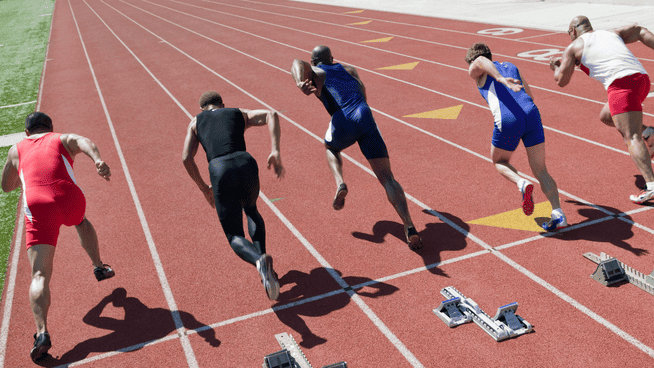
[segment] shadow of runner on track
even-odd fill
[[[439,222],[426,224],[424,229],[417,229],[423,241],[423,247],[414,252],[422,257],[425,265],[432,274],[449,277],[443,270],[437,267],[437,264],[441,262],[440,252],[444,250],[463,250],[466,246],[466,235],[446,223],[439,221]],[[404,243],[407,251],[410,251],[406,245],[406,239],[403,225],[399,223],[390,221],[379,221],[372,227],[372,234],[368,234],[360,232],[353,232],[352,235],[356,238],[379,244],[384,243],[386,235],[391,235],[397,238]],[[467,233],[471,227],[462,220],[448,213],[438,212],[443,217],[457,225]],[[431,211],[425,210],[423,212],[428,215],[437,217]]]
[[[563,232],[554,236],[558,239],[569,241],[584,240],[601,243],[609,243],[633,253],[637,256],[642,256],[649,253],[648,249],[638,248],[633,246],[625,241],[635,236],[632,230],[633,225],[617,218],[615,218],[581,228]],[[570,203],[578,206],[577,212],[581,215],[585,217],[590,221],[605,218],[610,215],[603,212],[578,201],[570,200],[566,200],[566,203]],[[619,214],[623,211],[610,207],[597,205],[615,214]],[[621,217],[627,220],[634,221],[629,215]],[[584,220],[577,224],[568,224],[573,225],[583,224]]]
[[[145,343],[165,337],[176,330],[171,311],[163,308],[150,308],[143,304],[137,297],[127,297],[127,291],[123,288],[117,288],[84,316],[83,322],[89,325],[106,330],[113,330],[109,334],[101,337],[89,339],[78,344],[71,350],[65,353],[59,359],[49,356],[38,362],[41,366],[52,366],[71,363],[85,359],[92,352],[102,353],[116,351],[133,351],[141,349]],[[196,320],[194,316],[186,312],[178,311],[184,327],[188,329],[198,329],[206,326]],[[114,307],[124,309],[125,318],[121,320],[109,317],[101,317],[103,310],[110,304]],[[215,331],[210,328],[198,333],[202,337],[213,347],[218,347],[220,342],[215,336]],[[56,339],[53,344],[56,346]]]
[[[292,288],[281,293],[277,302],[273,308],[279,320],[296,332],[300,334],[301,341],[295,337],[299,345],[305,348],[310,348],[325,343],[327,340],[313,333],[301,316],[312,317],[320,317],[325,316],[332,312],[346,307],[350,302],[351,298],[344,290],[340,288],[327,269],[321,267],[312,270],[309,274],[295,270],[291,270],[279,279],[280,288],[286,285],[295,284]],[[356,294],[363,297],[376,298],[390,295],[400,289],[392,285],[380,282],[374,282],[369,285],[354,290]],[[369,278],[353,276],[341,277],[350,287],[373,281]],[[299,305],[286,307],[289,303],[299,302],[311,297],[335,291],[337,292],[333,295]],[[340,271],[334,270],[338,275],[342,275]]]

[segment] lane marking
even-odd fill
[[[409,63],[391,66],[385,67],[377,68],[377,70],[412,70],[420,63],[418,62],[411,62],[413,63]]]
[[[538,284],[542,286],[583,313],[587,315],[642,351],[653,357],[654,357],[654,349],[650,348],[606,320],[564,293],[545,281],[539,278],[483,241],[424,204],[406,192],[407,199],[408,199],[433,215],[485,249],[490,251],[500,259]],[[167,42],[171,46],[186,56],[225,81],[273,111],[274,109],[248,92],[239,87],[219,74],[200,63],[192,57],[171,44]],[[342,155],[348,160],[355,163],[360,167],[370,174],[374,176],[371,170],[349,157],[350,156]],[[609,211],[579,199],[580,202],[588,204],[604,212],[609,212]],[[165,19],[132,5],[134,7],[165,21]],[[298,127],[299,125],[284,115],[282,117]],[[150,33],[163,40],[163,39],[139,24],[139,26],[145,29]],[[311,136],[322,142],[322,139],[311,132]],[[239,51],[241,53],[256,60],[259,60],[255,57]],[[171,21],[166,21],[181,28],[185,28]],[[288,71],[275,67],[277,69],[282,70],[289,75]],[[268,63],[260,60],[263,64],[271,65]],[[270,206],[272,205],[269,201],[265,202]],[[560,190],[561,195],[566,193]],[[485,161],[491,159],[484,157]],[[573,199],[577,197],[570,195]],[[303,126],[302,130],[307,131]]]
[[[36,100],[34,101],[33,101],[21,103],[10,105],[0,106],[0,109],[7,108],[15,107],[20,106],[36,103],[38,101]],[[47,51],[46,49],[46,53],[47,55]],[[45,65],[45,61],[44,64]],[[43,67],[45,68],[45,66]]]
[[[388,42],[394,37],[390,36],[392,37],[388,37],[376,39],[365,41],[360,41],[363,43],[383,43]]]
[[[0,147],[3,147],[12,146],[16,144],[26,137],[26,135],[23,131],[19,133],[15,133],[2,136],[0,136]]]
[[[448,119],[452,120],[457,119],[460,112],[463,106],[464,105],[458,105],[450,107],[434,110],[426,112],[408,115],[402,116],[405,117],[415,118],[438,119]]]
[[[183,348],[188,365],[193,368],[198,367],[198,363],[188,337],[185,333],[186,329],[183,324],[170,287],[146,218],[133,182],[112,121],[93,67],[71,4],[69,0],[68,2],[78,33],[103,109],[125,176],[147,242],[165,298],[171,313],[177,332],[180,336],[180,341]],[[127,47],[88,3],[84,0],[84,2],[118,40],[129,50]]]

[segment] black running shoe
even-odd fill
[[[279,283],[277,278],[277,274],[273,271],[273,262],[272,257],[267,254],[263,254],[259,259],[257,263],[257,269],[259,273],[264,287],[266,292],[269,299],[274,301],[278,299],[279,293]]]
[[[109,265],[105,264],[104,263],[102,267],[96,267],[94,270],[94,274],[98,282],[110,278],[116,275],[113,269]]]
[[[345,198],[348,192],[348,191],[347,187],[345,183],[342,183],[337,190],[337,192],[333,201],[333,206],[334,210],[341,210],[344,206]]]
[[[50,338],[48,332],[44,332],[44,333],[37,336],[35,333],[34,337],[35,341],[34,346],[31,350],[30,355],[31,359],[35,362],[40,359],[46,356],[48,351],[52,346]]]

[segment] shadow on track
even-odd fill
[[[301,341],[296,337],[298,344],[307,349],[325,343],[327,340],[315,334],[301,317],[320,317],[345,307],[350,303],[351,297],[342,289],[336,283],[326,268],[321,267],[312,270],[309,274],[300,271],[292,270],[279,279],[280,286],[295,284],[290,289],[281,293],[277,303],[273,308],[279,320],[300,335]],[[396,286],[380,282],[374,282],[369,285],[354,290],[356,294],[363,297],[376,298],[390,295],[399,290]],[[337,290],[334,295],[300,305],[287,307],[288,304],[332,291]],[[353,276],[341,277],[349,286],[354,286],[373,281],[369,278]],[[342,275],[340,271],[334,270],[340,276]]]
[[[449,277],[444,271],[437,267],[437,264],[441,262],[440,252],[446,250],[454,251],[466,248],[466,235],[449,225],[439,220],[438,222],[426,224],[424,229],[417,229],[423,241],[423,247],[414,252],[422,257],[425,265],[432,274]],[[379,244],[384,243],[387,235],[391,235],[403,242],[406,242],[403,225],[399,223],[390,221],[379,221],[372,227],[372,234],[368,234],[360,232],[353,232],[352,235],[356,238]],[[441,216],[457,225],[467,234],[470,228],[464,221],[457,217],[448,213],[438,212]],[[436,216],[429,211],[425,210],[423,212],[431,216]]]
[[[113,331],[107,335],[101,337],[89,339],[78,344],[71,350],[62,355],[59,359],[48,356],[38,362],[41,366],[53,366],[72,363],[84,359],[92,353],[103,353],[115,351],[125,352],[139,350],[147,343],[165,337],[176,330],[171,311],[163,308],[150,308],[143,304],[137,297],[127,297],[127,291],[123,288],[117,288],[109,295],[104,298],[84,316],[83,322],[87,324],[98,328]],[[194,316],[186,312],[179,311],[180,318],[184,326],[188,329],[198,329],[206,326],[196,320]],[[123,320],[101,316],[104,309],[111,304],[114,308],[123,308],[125,317]],[[198,333],[213,347],[218,347],[221,343],[215,336],[215,331],[210,328]]]

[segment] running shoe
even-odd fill
[[[533,189],[533,184],[529,183],[530,182],[525,181],[521,190],[523,197],[523,201],[522,208],[525,215],[529,216],[533,213],[534,207],[532,195]]]
[[[631,201],[636,204],[641,204],[653,198],[654,196],[654,190],[649,190],[645,189],[644,191],[643,189],[639,195],[631,195],[630,198]]]
[[[115,276],[115,272],[114,271],[109,265],[105,264],[104,263],[102,267],[96,267],[94,270],[94,274],[98,282],[99,281],[100,281],[111,278]]]
[[[33,348],[31,350],[30,355],[31,359],[35,362],[40,359],[46,356],[48,351],[52,347],[50,337],[47,331],[37,336],[37,334],[34,335],[34,339],[35,339]]]
[[[564,228],[568,226],[567,221],[567,220],[564,214],[560,216],[553,213],[550,221],[546,222],[542,224],[542,228],[549,232],[555,231],[559,229]]]
[[[272,257],[264,253],[259,259],[256,266],[261,278],[261,280],[266,291],[267,295],[270,300],[277,300],[279,295],[279,283],[277,278],[277,274],[273,271],[273,261]]]
[[[421,248],[422,248],[422,242],[421,238],[415,228],[416,227],[409,227],[409,228],[405,230],[406,240],[407,238],[407,243],[410,249],[415,251]]]
[[[344,203],[346,195],[347,195],[348,191],[347,187],[345,183],[343,183],[339,185],[337,192],[333,201],[333,206],[334,210],[340,210],[344,207]]]

